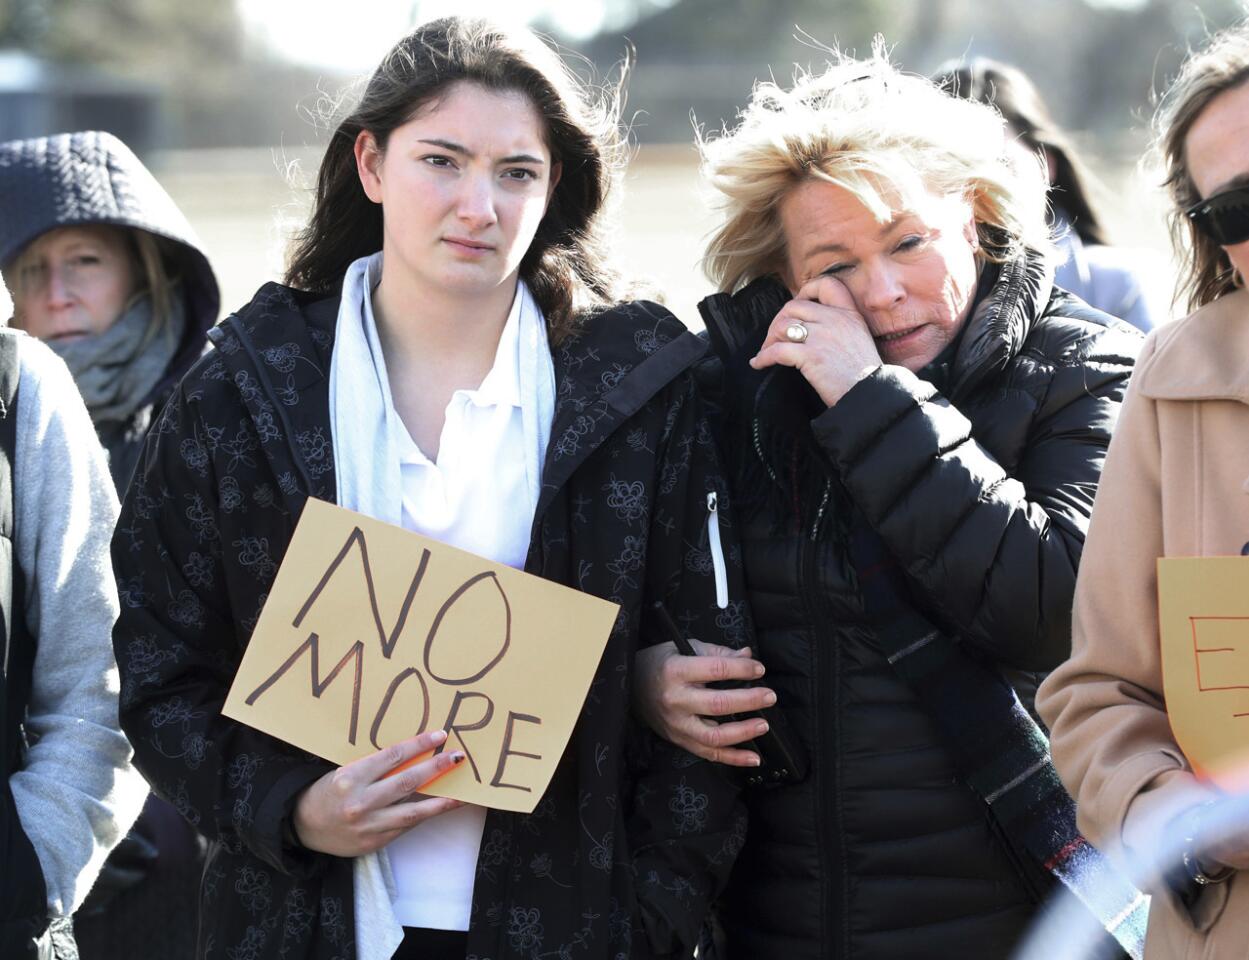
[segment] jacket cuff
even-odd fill
[[[1155,776],[1143,790],[1128,793],[1134,797],[1127,806],[1122,820],[1121,843],[1129,854],[1157,849],[1160,837],[1172,838],[1177,819],[1186,812],[1218,797],[1220,792],[1204,785],[1189,770],[1173,768]],[[1172,910],[1199,932],[1207,930],[1218,918],[1227,903],[1230,882],[1214,884],[1202,889],[1189,904],[1185,904],[1165,876],[1153,875],[1147,881],[1155,895],[1164,899]]]
[[[326,858],[314,851],[290,845],[286,840],[288,833],[287,824],[293,816],[295,805],[303,791],[327,772],[329,766],[314,763],[300,765],[281,776],[266,793],[256,812],[249,845],[255,854],[268,863],[286,874],[305,877],[318,874],[325,869]]]
[[[1182,914],[1197,931],[1203,933],[1208,931],[1222,914],[1230,898],[1230,886],[1237,878],[1234,876],[1227,881],[1202,888],[1196,899],[1186,908],[1181,906]]]
[[[852,463],[887,430],[931,395],[934,389],[901,366],[882,365],[852,387],[839,401],[811,421],[814,436],[829,457],[839,465]]]
[[[1147,852],[1156,848],[1158,840],[1180,815],[1220,796],[1218,791],[1204,785],[1188,770],[1176,767],[1155,773],[1146,780],[1131,784],[1143,772],[1135,769],[1135,765],[1125,764],[1123,775],[1108,782],[1106,790],[1119,789],[1119,781],[1129,788],[1123,794],[1131,798],[1123,812],[1121,838],[1122,845],[1130,853]],[[1155,757],[1144,757],[1141,766],[1147,769],[1156,764]]]

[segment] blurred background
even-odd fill
[[[882,33],[902,67],[925,74],[951,56],[987,55],[1015,64],[1029,74],[1098,176],[1114,242],[1134,248],[1149,262],[1159,314],[1169,315],[1173,271],[1156,171],[1138,163],[1147,141],[1153,94],[1173,76],[1187,48],[1247,15],[1245,0],[616,0],[199,0],[0,0],[0,140],[91,128],[111,130],[132,145],[165,184],[198,231],[222,281],[224,310],[240,307],[261,283],[281,275],[286,239],[308,210],[308,190],[335,113],[394,41],[419,20],[451,12],[521,18],[585,59],[575,61],[579,71],[609,80],[630,41],[638,52],[627,103],[636,153],[625,182],[617,247],[627,272],[650,284],[689,325],[698,326],[695,302],[711,290],[698,265],[704,238],[715,221],[698,179],[693,127],[718,130],[748,98],[755,77],[789,80],[796,64],[820,66],[826,44],[867,52],[874,34]]]

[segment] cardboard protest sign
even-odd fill
[[[617,614],[616,605],[321,501],[309,499],[232,686],[223,713],[341,765],[427,729],[446,729],[449,738],[442,749],[463,749],[468,760],[428,786],[426,793],[513,811],[530,812],[541,798],[571,733]]]
[[[1229,790],[1249,787],[1249,557],[1211,557],[1203,558],[1165,558],[1158,561],[1159,611],[1164,688],[1167,712],[1175,738],[1197,774]]]

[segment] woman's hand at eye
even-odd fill
[[[869,375],[883,363],[867,323],[858,311],[845,285],[833,276],[823,275],[808,281],[774,318],[759,352],[750,362],[753,368],[760,369],[778,364],[792,367],[800,372],[828,406],[833,406],[857,383]],[[804,342],[794,342],[787,333],[793,324],[801,324],[808,331]]]
[[[430,731],[400,742],[327,773],[304,790],[296,802],[293,825],[300,843],[308,849],[341,857],[355,857],[374,852],[423,821],[461,806],[463,802],[446,798],[418,796],[419,789],[464,761],[464,753],[450,750],[422,760],[391,774],[398,768],[435,749],[447,739],[444,731]]]

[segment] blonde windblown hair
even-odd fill
[[[890,219],[893,207],[907,208],[926,191],[939,196],[962,195],[971,202],[978,233],[980,257],[996,262],[1014,259],[1026,249],[1050,258],[1054,250],[1046,215],[1044,170],[1010,143],[1002,116],[989,106],[949,96],[926,78],[902,73],[890,63],[882,40],[876,39],[871,57],[861,61],[832,49],[832,61],[822,73],[799,72],[788,91],[773,82],[758,82],[736,128],[699,141],[705,178],[719,194],[723,223],[711,237],[704,259],[704,270],[720,291],[734,292],[756,278],[780,271],[785,251],[778,203],[795,185],[817,178],[851,192],[882,224]]]
[[[143,342],[148,343],[165,329],[179,291],[181,278],[176,270],[177,258],[174,242],[139,228],[98,222],[66,225],[68,229],[81,228],[103,229],[114,232],[125,246],[135,277],[135,289],[122,308],[122,315],[145,296],[150,297],[152,318]],[[19,328],[25,323],[21,314],[21,296],[25,292],[17,266],[35,241],[31,240],[0,272],[13,301],[14,321]]]

